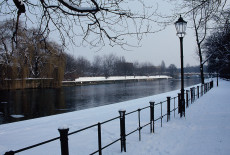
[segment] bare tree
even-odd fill
[[[83,76],[87,76],[89,73],[91,64],[90,63],[85,57],[81,56],[77,58],[76,61],[76,65],[77,69],[76,72],[79,78],[81,75],[81,77]]]
[[[214,17],[221,13],[225,5],[227,0],[202,0],[204,1],[196,0],[185,0],[184,3],[183,7],[189,8],[189,11],[186,12],[185,15],[191,15],[191,16],[193,23],[193,28],[195,32],[196,41],[198,54],[200,62],[200,69],[201,79],[201,83],[204,84],[204,69],[203,65],[204,65],[203,61],[204,53],[202,50],[202,45],[204,41],[208,35],[210,30],[214,27],[212,27],[214,21]]]
[[[77,76],[78,76],[76,72],[77,72],[77,63],[75,57],[72,55],[65,53],[65,56],[66,64],[64,76],[65,80],[75,80]]]
[[[92,75],[95,76],[101,76],[103,73],[103,63],[102,65],[103,61],[102,62],[103,58],[99,56],[95,56],[92,63]]]
[[[166,69],[165,62],[162,60],[160,67],[160,74],[163,75],[165,73]]]
[[[168,68],[169,74],[170,76],[175,78],[176,76],[177,78],[177,72],[178,74],[177,68],[174,64],[170,64]]]
[[[216,31],[209,36],[206,40],[203,46],[204,52],[205,52],[208,63],[208,67],[209,71],[214,72],[220,73],[223,77],[229,78],[230,62],[230,45],[229,41],[230,35],[230,27],[229,18],[225,18],[230,16],[230,12],[228,9],[226,13],[225,11],[222,15],[217,18],[223,22],[220,22],[220,24],[216,26]]]
[[[137,37],[139,41],[144,34],[154,32],[159,30],[153,30],[152,26],[157,22],[152,18],[156,10],[149,5],[152,3],[141,0],[135,0],[131,1],[119,0],[40,0],[36,1],[30,0],[12,0],[14,1],[3,0],[0,4],[0,16],[5,16],[19,20],[19,17],[27,25],[36,24],[39,28],[39,30],[43,36],[48,36],[54,32],[58,31],[63,45],[67,45],[68,41],[74,44],[79,43],[83,44],[86,43],[94,47],[100,47],[110,43],[111,46],[118,45],[124,47],[129,44],[125,36]],[[16,43],[16,39],[17,29],[18,25],[16,23],[13,38]]]
[[[113,54],[108,54],[110,55],[105,55],[103,61],[103,67],[104,75],[106,78],[110,76],[114,75],[115,70],[114,70],[116,62],[117,62],[118,58],[117,56]]]

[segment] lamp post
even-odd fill
[[[182,117],[184,115],[185,118],[185,107],[184,90],[184,75],[183,58],[183,37],[184,37],[186,33],[185,34],[187,23],[187,22],[183,20],[183,19],[180,15],[180,18],[175,22],[175,26],[176,28],[177,34],[180,40],[180,48],[181,64],[181,94],[180,109],[179,107],[180,111],[180,117]]]

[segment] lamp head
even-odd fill
[[[185,37],[183,36],[187,33],[185,33],[187,25],[187,22],[183,20],[183,19],[180,14],[180,18],[174,23],[175,25],[178,37]]]

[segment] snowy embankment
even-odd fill
[[[80,77],[76,79],[75,78],[75,82],[89,82],[104,81],[113,81],[128,80],[141,80],[156,79],[160,79],[171,78],[168,76],[162,75],[159,75],[155,76],[111,76],[107,78],[105,77]]]
[[[138,132],[128,136],[126,140],[127,144],[127,151],[125,154],[135,155],[158,154],[210,154],[229,154],[230,150],[230,103],[230,82],[220,80],[218,88],[214,82],[214,88],[212,89],[186,109],[186,118],[180,118],[176,110],[175,119],[172,112],[170,122],[166,122],[165,117],[163,120],[163,127],[160,127],[159,121],[155,123],[155,134],[150,134],[148,126],[142,129],[141,134],[141,142],[138,141]],[[0,125],[0,154],[10,150],[16,150],[59,136],[57,128],[64,126],[68,126],[71,132],[96,123],[118,116],[118,109],[124,109],[129,112],[149,105],[149,101],[152,100],[156,102],[165,101],[167,96],[176,97],[179,90],[157,95],[100,107],[74,112],[41,118],[8,124]],[[69,148],[70,154],[88,154],[97,150],[97,126],[86,131],[69,136]],[[103,146],[119,138],[120,134],[119,120],[116,120],[102,125],[102,146]],[[23,152],[18,154],[54,154],[52,155],[60,154],[60,143],[57,139],[56,141]],[[126,132],[128,133],[138,127],[137,113],[126,116]],[[114,154],[120,154],[120,141],[103,150],[103,154],[107,155]],[[149,121],[149,109],[141,111],[141,123],[142,125]],[[159,117],[160,111],[159,107],[155,107],[155,118]],[[163,113],[166,113],[166,106],[163,104]]]

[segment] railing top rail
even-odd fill
[[[134,113],[138,111],[138,110],[138,109],[125,114],[126,115],[128,115]]]
[[[163,103],[161,102],[157,103],[154,105],[158,105]]]
[[[99,124],[97,123],[98,124],[94,124],[92,125],[78,130],[68,133],[68,135],[71,135],[85,130],[96,126]]]
[[[147,106],[145,107],[139,109],[142,110],[149,108],[151,106]]]
[[[114,120],[120,118],[120,116],[116,116],[118,117],[115,117],[111,119],[107,120],[103,122],[100,123],[103,124],[104,124]]]
[[[17,153],[24,151],[38,146],[43,145],[47,143],[49,143],[56,140],[60,139],[60,137],[57,137],[46,141],[44,141],[40,143],[35,144],[21,149],[14,151],[12,152]]]

